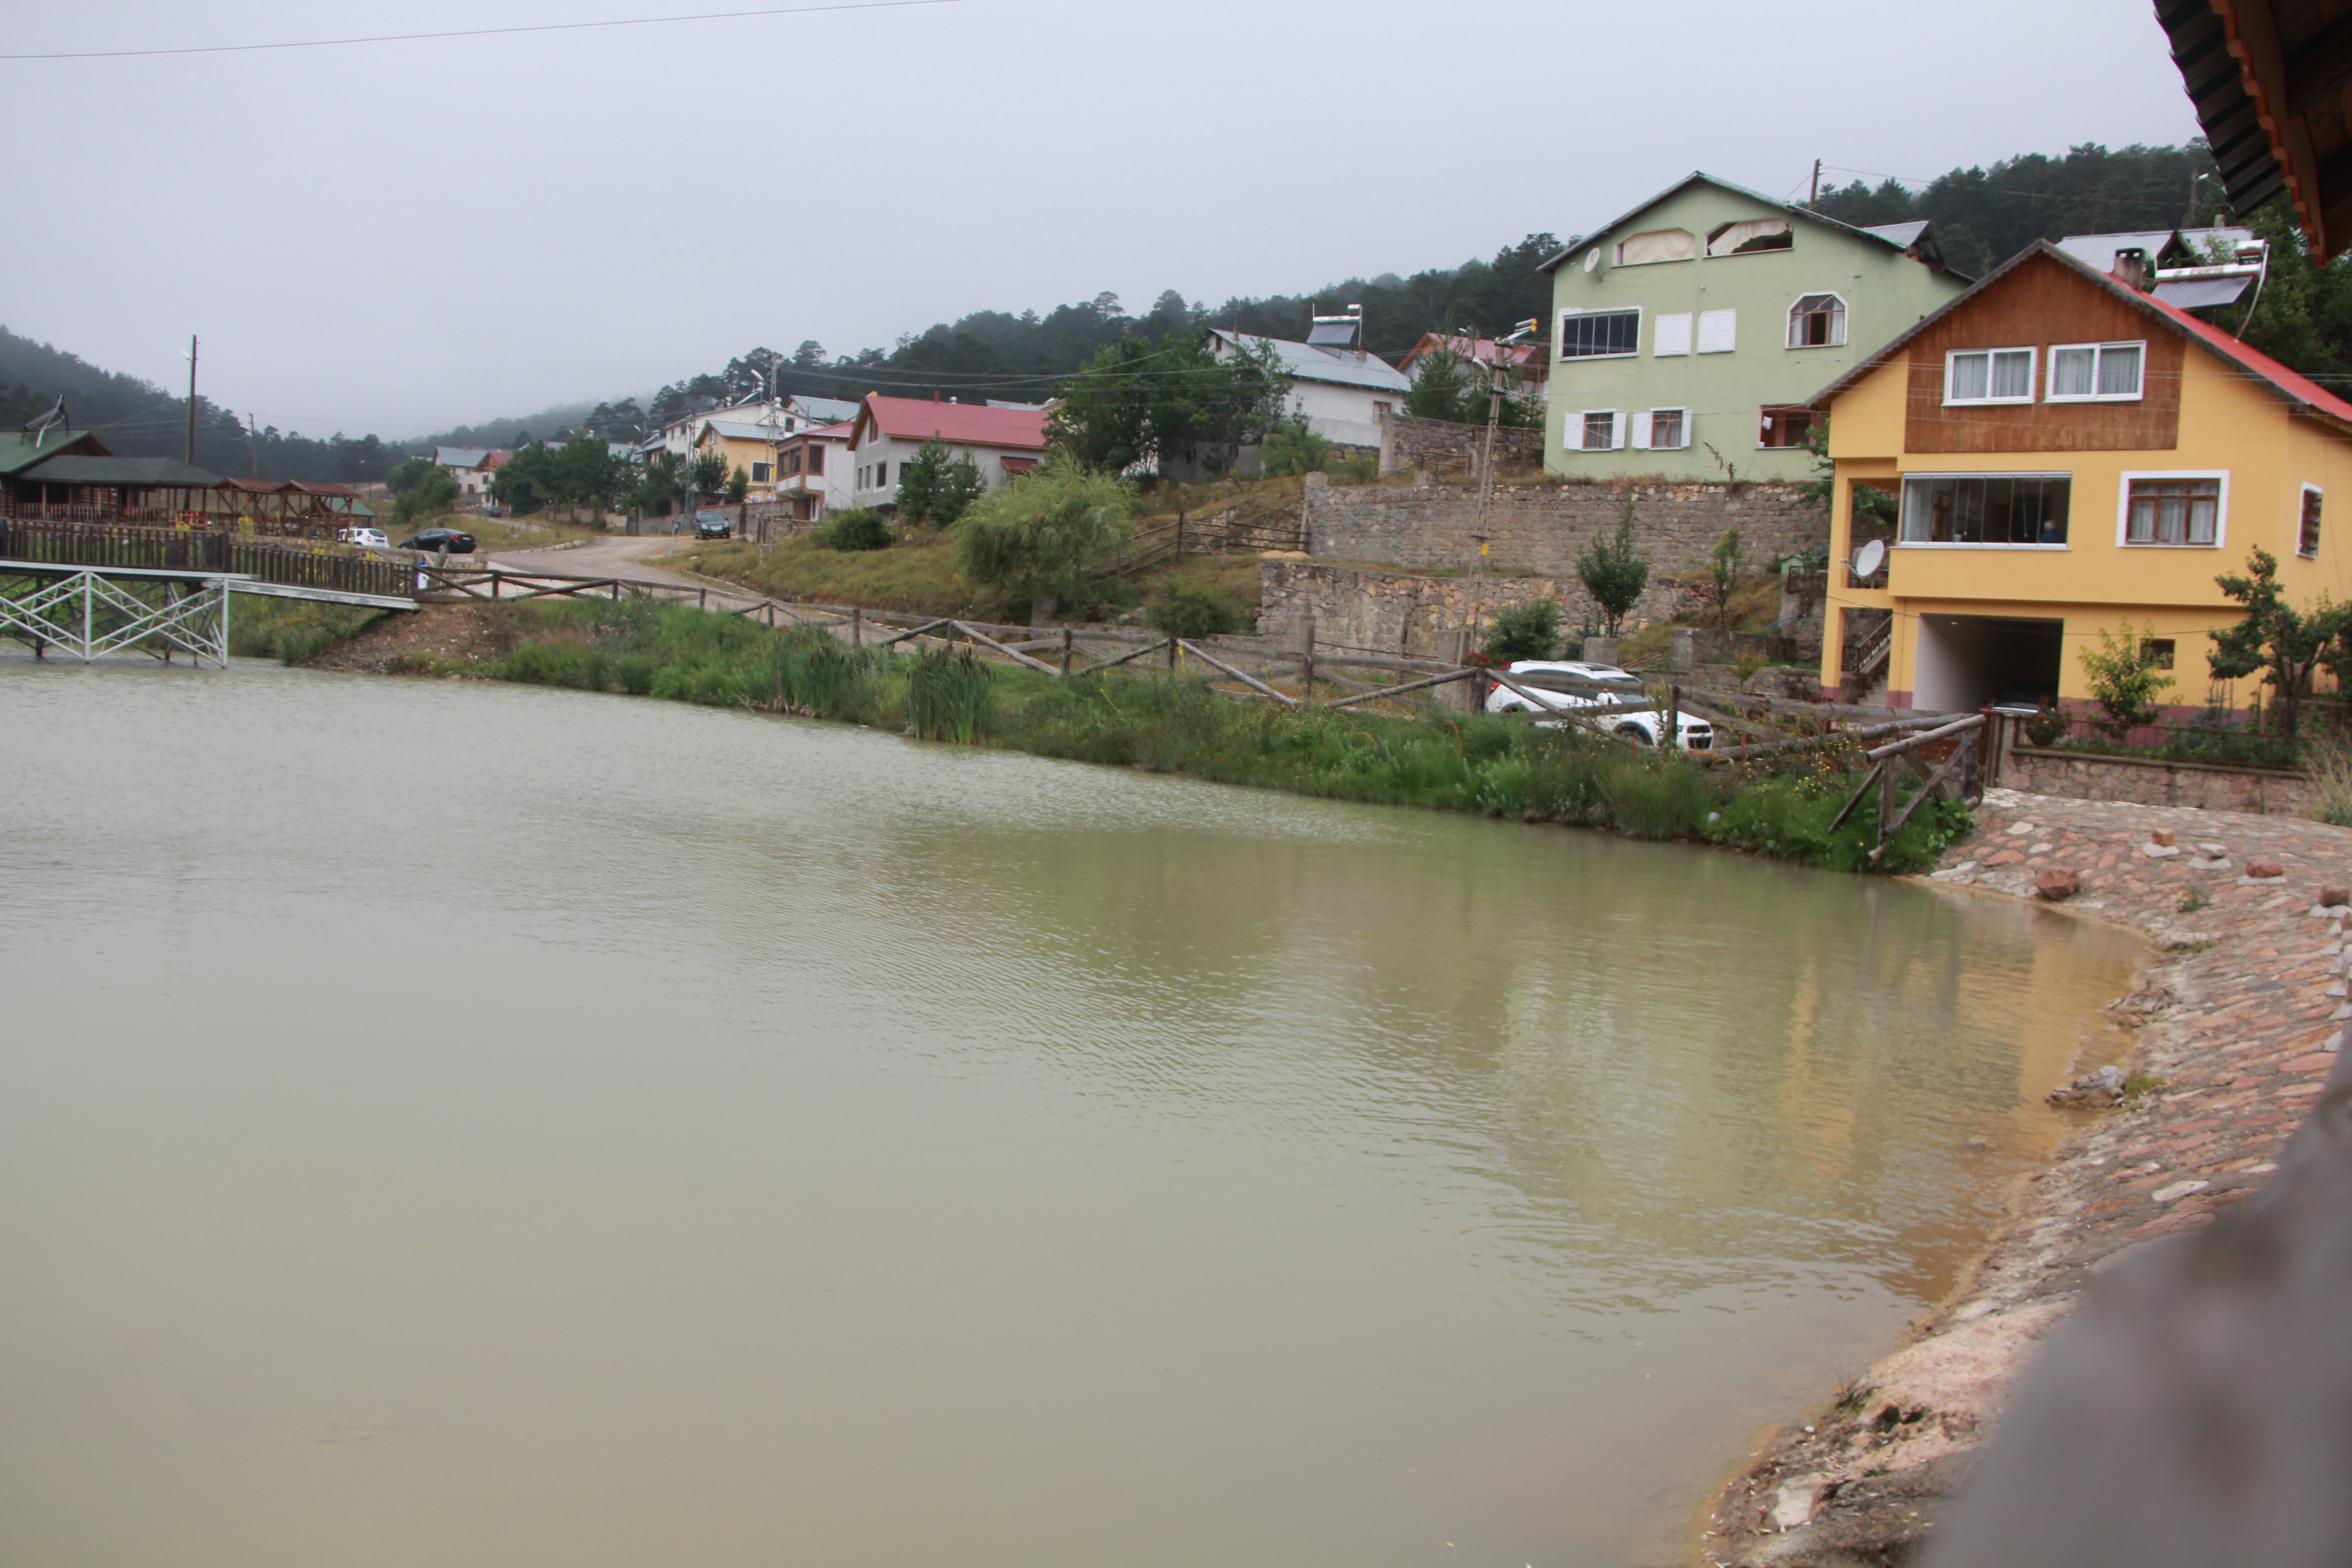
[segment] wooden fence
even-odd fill
[[[392,597],[415,597],[416,584],[409,563],[339,547],[257,539],[221,530],[140,527],[10,517],[0,519],[0,559],[47,564],[237,574],[276,585]]]

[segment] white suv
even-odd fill
[[[1496,684],[1485,703],[1489,712],[1536,711],[1538,700],[1548,710],[1608,709],[1619,703],[1648,703],[1641,680],[1621,668],[1588,662],[1536,660],[1511,663],[1504,671],[1535,698]],[[1636,744],[1654,745],[1661,740],[1664,721],[1653,706],[1636,710],[1598,712],[1586,721]],[[1676,742],[1687,751],[1711,750],[1714,733],[1708,721],[1685,712],[1677,712]]]
[[[383,530],[369,527],[347,527],[339,531],[339,538],[341,542],[370,548],[385,549],[391,545],[387,535]]]

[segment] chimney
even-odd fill
[[[2137,291],[2147,292],[2153,286],[2152,269],[2147,252],[2140,247],[2118,247],[2114,254],[2112,275],[2119,281]]]

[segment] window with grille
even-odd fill
[[[1843,346],[1847,341],[1845,303],[1836,294],[1826,293],[1804,296],[1790,309],[1788,347]]]
[[[2124,542],[2128,545],[2182,546],[2214,546],[2220,541],[2222,509],[2222,479],[2218,476],[2128,478]]]
[[[1899,538],[1904,544],[2060,545],[2066,544],[2071,497],[2071,474],[1985,474],[1981,475],[1916,475],[1906,478],[1903,489]]]
[[[1559,357],[1563,359],[1628,356],[1637,353],[1641,311],[1637,310],[1562,312],[1558,337]]]
[[[2302,491],[2297,552],[2298,555],[2307,558],[2315,558],[2320,534],[2323,491],[2317,486],[2305,485]]]
[[[2145,342],[2055,345],[2052,348],[2047,401],[2138,400],[2142,395]]]
[[[1948,355],[1945,403],[1948,405],[2030,403],[2033,401],[2036,350],[2030,348],[1956,351]]]

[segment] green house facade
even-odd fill
[[[1946,268],[1926,222],[1859,228],[1696,173],[1598,232],[1579,238],[1543,264],[1554,286],[1545,464],[1570,479],[1801,481],[1812,476],[1805,441],[1814,415],[1803,405],[1813,393],[1966,288],[1969,279]]]

